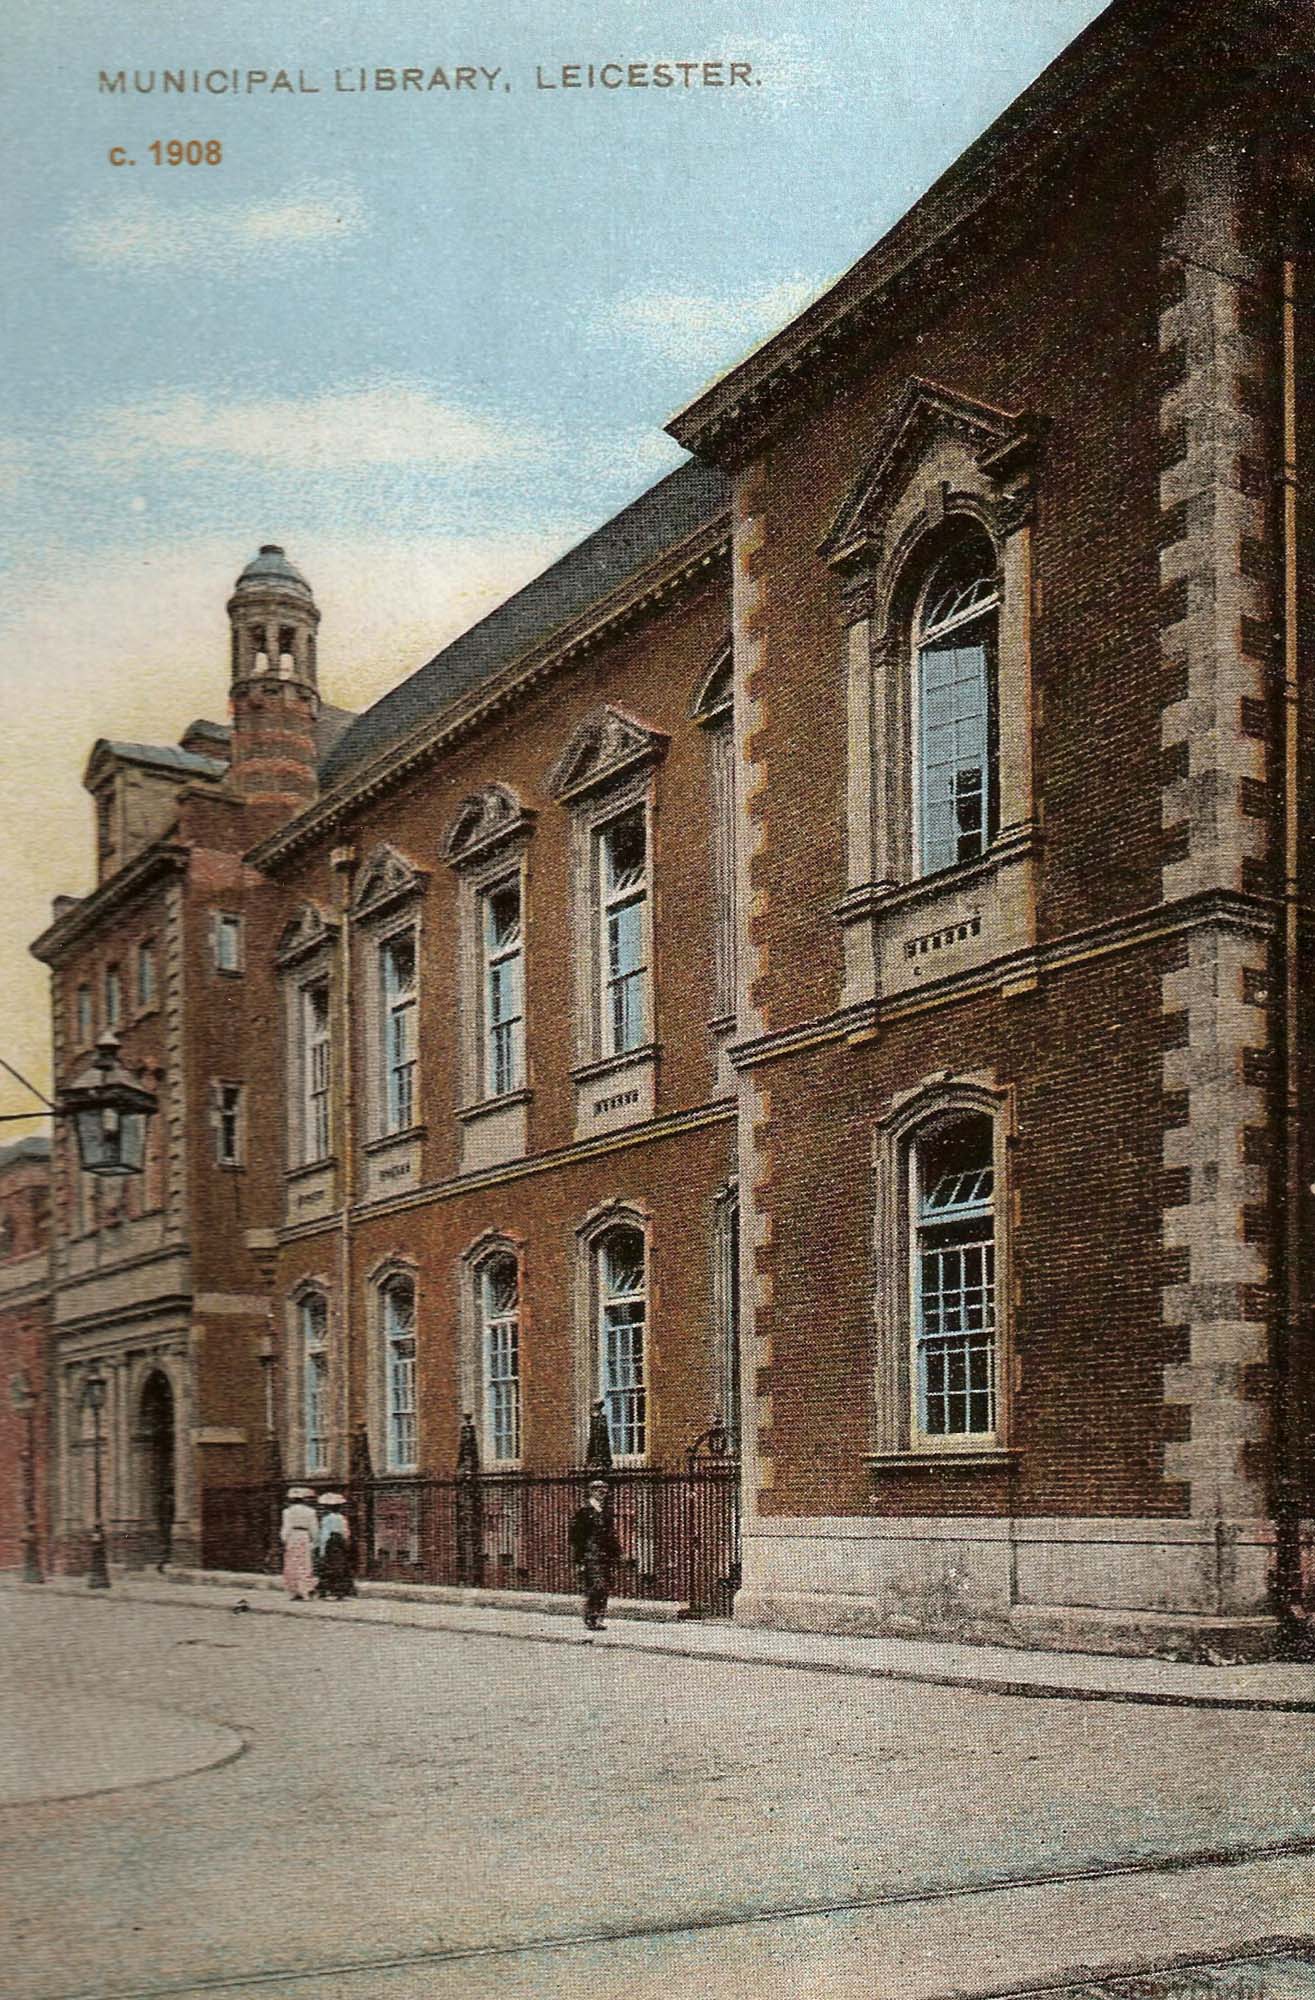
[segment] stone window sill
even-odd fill
[[[521,1105],[528,1105],[532,1099],[532,1092],[527,1086],[492,1097],[479,1100],[466,1106],[458,1108],[457,1117],[463,1123],[469,1123]]]
[[[423,1139],[427,1133],[427,1126],[423,1124],[414,1124],[408,1127],[380,1135],[365,1142],[362,1149],[365,1154],[372,1156],[392,1148]]]
[[[595,1083],[620,1073],[628,1068],[651,1064],[658,1056],[658,1044],[650,1042],[630,1050],[592,1060],[574,1067],[571,1073],[574,1081],[581,1084]]]

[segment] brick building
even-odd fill
[[[683,413],[674,434],[733,476],[741,955],[737,1041],[748,1410],[743,1618],[1092,1642],[1266,1644],[1274,1561],[1290,1593],[1307,1446],[1309,1165],[1302,1111],[1309,1056],[1310,539],[1303,480],[1311,439],[1309,12],[1294,6],[1130,0],[1110,8],[831,292]]]
[[[43,1557],[48,1545],[49,1420],[52,1407],[48,1371],[50,1355],[50,1144],[44,1137],[30,1136],[0,1147],[0,1570],[21,1565],[29,1495],[34,1509],[38,1550]],[[20,1406],[29,1395],[34,1398],[29,1412]]]
[[[1126,1645],[1264,1648],[1297,1581],[1308,1466],[1305,1149],[1309,547],[1301,480],[1310,445],[1308,16],[1290,0],[1118,0],[841,282],[672,424],[694,458],[358,718],[322,710],[311,589],[278,548],[263,549],[232,593],[231,731],[198,723],[177,749],[101,743],[91,757],[102,878],[37,944],[53,971],[57,1073],[108,1023],[162,1093],[148,1175],[99,1208],[57,1149],[55,1282],[64,1542],[86,1521],[75,1467],[79,1369],[111,1365],[113,1544],[120,1554],[201,1546],[222,1494],[268,1464],[267,1420],[287,1468],[322,1480],[449,1471],[468,1411],[484,1467],[545,1471],[579,1461],[600,1399],[616,1457],[631,1466],[674,1462],[720,1410],[742,1434],[745,1620]]]
[[[725,492],[721,476],[692,465],[663,482],[360,718],[325,710],[319,697],[311,587],[272,544],[246,565],[230,598],[232,727],[195,723],[178,748],[99,742],[86,769],[98,830],[100,881],[88,898],[62,905],[35,949],[52,967],[57,1074],[71,1074],[107,1027],[160,1098],[143,1177],[94,1185],[78,1172],[69,1133],[57,1138],[55,1283],[63,1557],[80,1561],[89,1504],[82,1385],[92,1363],[109,1374],[105,1485],[111,1554],[125,1560],[223,1555],[234,1491],[269,1468],[268,1417],[286,1469],[342,1483],[362,1457],[385,1479],[453,1470],[464,1413],[471,1413],[485,1465],[504,1472],[565,1468],[584,1459],[592,1406],[604,1402],[615,1459],[635,1469],[673,1461],[736,1400],[732,930],[732,778]]]

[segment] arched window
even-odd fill
[[[329,1461],[329,1401],[328,1318],[327,1302],[320,1292],[308,1292],[300,1299],[298,1311],[303,1377],[303,1418],[306,1473],[311,1474],[327,1471]]]
[[[503,1253],[490,1257],[477,1272],[480,1325],[485,1457],[490,1462],[518,1461],[521,1447],[520,1330],[520,1293],[518,1265],[514,1256]]]
[[[647,1300],[645,1240],[641,1229],[619,1225],[605,1232],[596,1245],[598,1330],[598,1382],[607,1417],[611,1448],[616,1457],[643,1457],[647,1448],[647,1395],[646,1360]]]
[[[524,1067],[523,1032],[523,942],[520,875],[516,876],[485,892],[483,899],[483,967],[484,1035],[483,1086],[485,1096],[501,1096],[522,1086]]]
[[[994,1436],[996,1429],[996,1348],[993,1124],[987,1115],[971,1114],[923,1128],[911,1148],[911,1234],[917,1430],[928,1439]]]
[[[976,858],[987,850],[998,822],[996,667],[999,593],[994,552],[985,534],[974,527],[967,529],[933,568],[919,597],[914,624],[914,717],[916,853],[919,874],[927,875]]]
[[[416,1397],[415,1287],[410,1277],[396,1276],[386,1281],[381,1290],[381,1306],[385,1380],[385,1453],[388,1472],[405,1472],[415,1470],[417,1445]]]

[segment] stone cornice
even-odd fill
[[[589,609],[587,615],[553,632],[485,681],[468,690],[447,709],[383,751],[285,827],[250,851],[246,859],[254,866],[272,872],[313,843],[341,829],[363,805],[390,791],[419,769],[472,734],[566,664],[611,639],[625,627],[651,612],[730,556],[729,510],[704,523],[696,532]]]
[[[1154,945],[1190,930],[1219,927],[1245,932],[1263,942],[1274,936],[1282,919],[1279,900],[1223,890],[1196,894],[1102,923],[891,996],[888,1000],[866,1001],[731,1045],[729,1059],[740,1070],[837,1042],[872,1039],[885,1023],[950,1005],[1014,984],[1032,986],[1036,980],[1090,960]],[[1304,926],[1315,929],[1315,907],[1303,911]]]
[[[463,1197],[477,1191],[571,1167],[581,1161],[631,1149],[706,1128],[735,1124],[735,1102],[714,1100],[663,1115],[647,1122],[420,1186],[402,1193],[358,1201],[352,1205],[353,1218],[367,1219]],[[288,1225],[279,1231],[279,1244],[288,1244],[341,1228],[341,1210],[305,1223]]]
[[[1184,98],[1244,88],[1236,78],[1267,55],[1281,56],[1293,30],[1270,0],[1231,0],[1227,9],[1193,0],[1115,0],[957,160],[875,246],[803,313],[674,417],[666,428],[681,445],[710,462],[735,465],[771,430],[784,406],[812,395],[852,348],[879,335],[883,319],[918,292],[964,269],[971,233],[1023,217],[1030,228],[1038,195],[1046,192],[1064,155],[1105,128],[1130,133],[1147,125],[1130,114],[1134,101],[1153,87],[1152,70],[1175,101],[1175,127],[1187,127]],[[1151,130],[1163,131],[1163,110],[1158,107]]]
[[[53,966],[107,918],[165,876],[186,871],[191,850],[174,840],[158,841],[109,878],[48,927],[28,947],[37,960]]]

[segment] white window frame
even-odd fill
[[[332,991],[327,973],[301,983],[297,989],[298,1027],[298,1051],[301,1091],[299,1145],[300,1165],[315,1165],[332,1157],[333,1122],[332,1117],[333,1039],[332,1032]],[[316,1003],[322,995],[324,1013],[320,1017]]]
[[[524,891],[520,868],[483,888],[479,895],[481,975],[480,979],[481,1075],[482,1096],[486,1099],[501,1097],[523,1088],[525,1077],[525,1002]],[[499,943],[493,931],[494,912],[499,900],[514,895],[516,900],[515,932]],[[511,985],[510,1006],[506,1004],[505,985]]]
[[[476,1269],[477,1311],[484,1462],[504,1470],[520,1463],[522,1425],[521,1334],[521,1270],[514,1251],[501,1247],[485,1257]],[[495,1275],[510,1270],[514,1283],[510,1306],[497,1300],[492,1291]]]
[[[594,997],[597,1055],[602,1059],[625,1057],[649,1045],[652,1039],[651,967],[652,951],[651,892],[651,826],[646,800],[632,801],[593,829],[594,867]],[[615,876],[611,846],[620,829],[637,823],[642,833],[644,848],[642,867]],[[638,961],[616,971],[613,955],[614,927],[629,910],[638,911]],[[637,1008],[631,1008],[631,995],[638,994]],[[624,995],[624,1003],[618,1011],[617,1000]]]
[[[649,1257],[647,1233],[637,1221],[621,1219],[607,1225],[592,1239],[591,1256],[594,1298],[594,1370],[598,1396],[604,1404],[613,1456],[616,1461],[639,1465],[647,1459],[650,1433],[651,1401],[648,1373],[650,1346],[649,1317]],[[609,1270],[609,1258],[618,1237],[635,1237],[640,1249],[638,1286],[617,1287]]]
[[[960,557],[961,542],[955,542],[932,567],[919,594],[913,625],[912,673],[913,867],[917,880],[985,857],[990,848],[997,809],[998,775],[994,741],[994,697],[1000,594],[995,573],[980,575],[969,584],[945,586],[944,575]],[[960,781],[971,768],[976,774],[976,828],[954,830]],[[970,652],[976,656],[971,669],[962,669],[938,685],[931,685],[932,663]],[[941,773],[951,772],[951,798],[938,797]],[[989,546],[985,533],[965,528],[965,532]],[[962,643],[955,648],[944,643],[957,636]],[[971,764],[966,752],[975,749],[977,762]]]
[[[930,1447],[993,1444],[997,1438],[998,1356],[996,1313],[994,1165],[991,1121],[981,1113],[966,1113],[932,1123],[913,1134],[908,1150],[912,1435]],[[969,1123],[981,1127],[985,1161],[977,1168],[952,1174],[943,1171],[929,1184],[932,1150]]]
[[[117,1031],[123,1024],[123,979],[120,965],[116,961],[106,966],[104,978],[104,1010],[107,1031]]]
[[[874,1132],[875,1222],[872,1291],[874,1376],[872,1450],[865,1456],[873,1468],[941,1457],[998,1463],[1011,1456],[1010,1374],[1013,1334],[1011,1302],[1011,1161],[1016,1122],[1014,1089],[997,1083],[990,1072],[935,1076],[896,1097]],[[920,1179],[928,1145],[968,1120],[980,1118],[989,1132],[993,1261],[992,1337],[993,1428],[988,1431],[931,1431],[926,1427],[922,1392],[922,1303]],[[963,1220],[984,1219],[981,1201],[966,1203]]]
[[[91,984],[85,981],[78,984],[75,994],[75,1035],[79,1049],[90,1047],[94,1038],[94,1000]]]
[[[414,1474],[418,1464],[417,1330],[417,1287],[414,1277],[408,1272],[391,1272],[378,1286],[378,1317],[383,1375],[383,1425],[384,1467],[389,1474]],[[409,1310],[403,1315],[397,1302],[404,1297],[409,1298]]]
[[[381,1136],[393,1136],[412,1130],[418,1123],[418,1091],[419,938],[416,925],[411,921],[378,940],[378,985],[380,1016],[379,1058],[380,1070],[379,1108]],[[412,972],[409,988],[392,986],[390,968],[402,947],[410,951]]]
[[[238,976],[244,971],[244,923],[241,914],[225,911],[213,911],[212,916],[212,948],[214,969],[225,976]]]
[[[330,1381],[328,1303],[324,1292],[315,1290],[302,1293],[296,1302],[298,1337],[301,1371],[301,1410],[305,1470],[308,1475],[324,1473],[330,1468]]]

